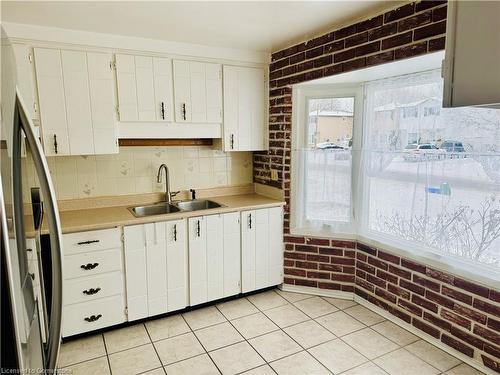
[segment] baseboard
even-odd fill
[[[349,292],[326,289],[321,289],[313,287],[301,286],[290,285],[286,284],[282,284],[279,289],[287,292],[291,292],[305,294],[310,294],[319,296],[335,298],[349,300],[353,300],[354,293]]]
[[[480,371],[490,375],[496,375],[493,371],[460,352],[446,345],[440,341],[391,314],[387,311],[375,305],[355,294],[353,294],[354,296],[353,300],[363,306],[380,315],[417,336],[442,350],[456,358]]]
[[[316,295],[319,296],[336,298],[348,300],[353,300],[363,306],[380,315],[404,329],[435,346],[472,367],[488,375],[497,375],[493,371],[460,352],[446,345],[440,341],[391,314],[387,311],[371,303],[354,293],[334,290],[327,290],[311,287],[282,284],[278,289],[288,292]]]

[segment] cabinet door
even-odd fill
[[[32,119],[38,119],[38,113],[36,100],[34,71],[32,63],[33,61],[30,47],[23,44],[12,44],[12,48],[16,61],[17,78],[16,82],[26,104]]]
[[[90,100],[90,95],[86,52],[62,50],[61,55],[64,85],[64,89],[66,108],[66,113],[70,153],[74,155],[85,155],[94,154],[94,141]]]
[[[190,62],[187,61],[173,60],[174,84],[174,95],[175,117],[175,122],[191,122],[191,89],[190,66]]]
[[[115,104],[114,100],[113,75],[110,65],[112,58],[111,54],[87,52],[87,62],[90,92],[90,97],[94,147],[95,154],[107,154],[118,153],[117,132],[117,127],[114,108]]]
[[[206,221],[204,217],[197,217],[188,219],[189,233],[189,269],[190,305],[194,305],[207,302],[207,258]]]
[[[260,289],[269,286],[269,250],[270,252],[269,241],[270,230],[269,225],[269,214],[267,209],[255,210],[255,233],[256,231],[255,239],[255,288]]]
[[[205,77],[206,99],[206,115],[205,122],[210,123],[222,123],[222,68],[220,64],[205,63]]]
[[[123,228],[124,234],[125,270],[126,280],[126,289],[128,316],[129,321],[140,319],[148,316],[148,287],[146,257],[146,242],[144,225],[136,225],[134,226],[126,226]]]
[[[157,223],[145,224],[146,242],[147,278],[148,310],[148,316],[152,316],[167,312],[167,277],[166,226],[165,222],[159,222]]]
[[[207,96],[205,63],[197,62],[189,62],[190,72],[190,81],[191,103],[191,121],[194,122],[202,123],[207,121]]]
[[[269,215],[269,268],[269,275],[268,280],[270,286],[281,284],[283,280],[283,207],[275,207],[267,210]]]
[[[238,88],[237,92],[238,98],[238,144],[239,150],[251,150],[252,120],[252,106],[251,99],[252,101],[251,82],[251,75],[248,68],[240,68],[238,70]]]
[[[206,257],[207,261],[207,277],[206,281],[207,287],[207,301],[219,299],[223,297],[224,279],[224,223],[222,215],[210,215],[205,217],[206,223],[206,247],[207,253]]]
[[[250,115],[251,131],[250,150],[264,150],[266,149],[268,114],[268,109],[267,90],[265,69],[260,68],[250,68],[248,71],[249,76],[250,106],[251,110]]]
[[[256,289],[256,235],[255,210],[245,211],[241,212],[241,246],[242,244],[241,253],[241,287],[243,293],[251,291]]]
[[[239,141],[238,132],[238,97],[239,75],[239,68],[232,66],[224,66],[224,78],[223,82],[224,102],[224,120],[223,124],[224,128],[224,150],[229,151],[238,150],[239,148],[238,139]]]
[[[228,66],[224,66],[224,147],[225,151],[238,151],[261,150],[265,149],[265,137],[267,120],[265,80],[265,73],[263,68],[256,68]]]
[[[138,110],[137,95],[135,63],[134,55],[125,55],[115,54],[116,66],[117,88],[118,93],[119,113],[120,121],[138,121]]]
[[[66,114],[66,108],[61,60],[61,54],[59,50],[42,48],[35,48],[34,50],[39,102],[40,108],[40,116],[43,135],[43,139],[44,151],[47,156],[60,155],[70,155],[68,132]]]
[[[241,254],[240,231],[240,213],[238,212],[222,214],[224,231],[223,236],[223,246],[224,250],[223,259],[223,298],[241,293]]]
[[[167,295],[168,311],[173,311],[181,309],[188,305],[188,292],[187,245],[186,224],[185,220],[178,220],[176,221],[170,221],[166,223],[167,261]]]
[[[172,100],[172,78],[171,71],[172,73],[171,60],[166,58],[153,58],[155,104],[156,120],[161,121],[173,121],[171,102]]]
[[[445,57],[443,68],[444,87],[443,92],[443,107],[457,107],[479,105],[490,105],[494,108],[500,108],[500,1],[482,1],[478,2],[466,1],[451,1],[448,5],[446,23],[446,36]]]
[[[135,73],[137,92],[137,99],[138,121],[155,121],[156,119],[153,70],[153,61],[152,57],[139,56],[135,56]]]

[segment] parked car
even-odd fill
[[[322,143],[318,143],[316,146],[317,148],[322,149],[330,149],[341,150],[345,150],[345,148],[336,144],[332,142],[324,142]]]
[[[440,150],[441,149],[445,153],[445,157],[450,158],[459,158],[466,157],[465,153],[466,151],[464,146],[462,142],[458,141],[446,141],[441,144]]]
[[[346,160],[350,159],[351,152],[349,147],[343,147],[331,142],[324,142],[316,145],[317,149],[323,150],[334,151],[334,156],[335,160]]]
[[[405,147],[403,157],[405,161],[413,161],[432,160],[441,159],[442,152],[435,146],[429,143],[425,143],[423,144],[410,144]]]

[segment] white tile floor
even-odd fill
[[[328,374],[363,375],[428,375],[435,374],[458,375],[477,375],[481,373],[373,312],[351,301],[271,290],[250,296],[181,314],[158,319],[68,342],[62,345],[59,366],[74,375],[117,375],[138,374],[161,375],[236,374],[242,373],[254,375],[281,374],[291,375]]]

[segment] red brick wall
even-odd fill
[[[409,4],[274,53],[270,67],[270,106],[269,151],[254,154],[254,181],[283,189],[286,201],[284,233],[285,245],[285,284],[353,292],[453,348],[473,358],[496,371],[500,371],[500,292],[472,283],[457,276],[442,272],[404,258],[356,242],[294,236],[289,234],[290,166],[292,95],[291,85],[310,80],[376,65],[444,49],[446,16],[446,1],[422,1]],[[278,170],[278,181],[271,181],[271,169]]]

